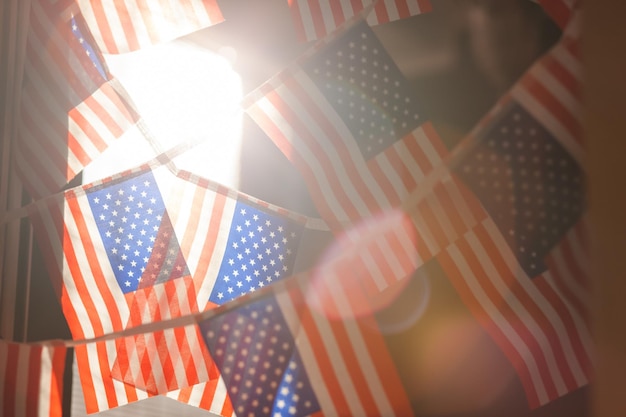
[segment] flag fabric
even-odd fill
[[[36,0],[31,3],[30,25],[28,30],[18,132],[15,155],[15,166],[19,177],[32,198],[37,199],[58,191],[113,141],[120,136],[137,121],[138,116],[120,92],[119,83],[108,73],[106,65],[81,16],[74,7],[66,8],[62,3],[45,0]]]
[[[59,417],[63,415],[62,405],[63,399],[63,380],[67,350],[65,346],[55,346],[39,344],[24,344],[0,341],[0,408],[3,416],[46,417]]]
[[[216,0],[180,0],[154,1],[147,2],[138,0],[126,1],[117,0],[104,2],[93,0],[78,0],[78,6],[88,26],[92,32],[96,43],[103,53],[115,54],[128,52],[157,43],[171,40],[219,23],[224,20],[220,9]]]
[[[585,197],[584,146],[581,141],[580,118],[580,65],[577,43],[570,37],[566,37],[528,70],[492,112],[488,121],[473,133],[473,142],[453,167],[454,175],[466,184],[481,202],[489,216],[440,253],[437,258],[467,305],[502,349],[516,369],[524,387],[530,407],[535,408],[587,384],[592,376],[593,347],[589,329],[589,309],[590,295],[587,221],[585,215]]]
[[[378,1],[362,0],[288,0],[295,28],[300,41],[310,41],[322,38],[336,30],[344,23],[375,3],[374,7],[368,15],[367,20],[370,25],[382,24],[406,18],[428,12],[432,10],[432,6],[429,0],[382,0]]]
[[[352,317],[349,313],[352,303],[360,296],[358,291],[349,293],[339,285],[332,292],[332,309],[338,308],[346,313],[341,320],[329,318],[324,310],[311,307],[308,299],[313,295],[306,283],[307,272],[292,278],[285,287],[276,287],[267,295],[236,307],[200,323],[205,340],[222,374],[236,414],[240,416],[292,416],[333,415],[411,416],[413,412],[388,350],[372,316]]]
[[[411,93],[411,87],[367,23],[362,20],[319,42],[293,66],[284,70],[243,100],[246,111],[301,173],[320,215],[337,235],[378,216],[384,216],[397,209],[433,168],[442,164],[447,151],[430,122],[424,119],[419,101]],[[368,269],[380,290],[386,287],[384,271],[393,271],[392,280],[401,279],[414,270],[418,262],[411,233],[402,227],[384,239],[374,243],[370,249],[378,263]],[[358,242],[359,234],[349,233],[349,237]]]
[[[536,0],[544,10],[547,15],[563,30],[569,23],[573,15],[578,2],[578,0]]]
[[[58,283],[63,310],[74,339],[90,338],[156,321],[179,317],[205,310],[292,274],[298,252],[298,244],[308,219],[185,172],[172,173],[167,165],[147,165],[89,185],[69,190],[57,197],[42,201],[31,217],[53,280]],[[184,388],[217,377],[209,356],[198,352],[198,335],[192,327],[126,338],[76,350],[82,378],[111,376],[150,394],[163,393]],[[96,411],[123,404],[137,397],[134,392],[128,399],[124,391],[115,390],[111,382],[111,390],[94,393],[103,396],[95,402],[85,401],[89,410]]]

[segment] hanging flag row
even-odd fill
[[[101,411],[162,393],[222,415],[243,414],[267,415],[284,410],[309,415],[314,412],[359,415],[365,410],[376,410],[377,415],[409,415],[411,411],[405,391],[370,314],[354,318],[355,300],[373,296],[434,257],[440,262],[463,298],[517,368],[532,407],[539,406],[588,382],[590,347],[586,316],[585,256],[574,263],[563,261],[584,252],[584,183],[577,118],[579,76],[563,63],[577,63],[576,42],[561,43],[527,72],[451,161],[431,124],[423,118],[423,105],[409,93],[408,83],[366,22],[348,24],[319,43],[294,66],[279,74],[247,99],[247,112],[301,171],[321,215],[337,236],[345,234],[353,242],[360,242],[361,230],[380,232],[378,220],[400,210],[400,221],[382,222],[384,239],[372,241],[348,259],[358,263],[365,294],[357,293],[342,280],[347,261],[339,254],[340,269],[328,268],[320,289],[332,305],[313,311],[307,297],[319,297],[307,287],[294,288],[237,306],[206,322],[75,347],[88,412]],[[89,339],[151,323],[192,315],[232,302],[293,275],[303,255],[297,248],[312,220],[173,168],[163,157],[153,163],[38,201],[32,221],[74,339]],[[83,23],[74,16],[55,28],[68,24],[100,85],[108,85],[104,61],[91,59],[97,49],[84,49]],[[253,358],[275,373],[265,393]],[[121,94],[116,94],[129,125],[139,118]],[[277,362],[261,361],[261,354],[284,349]],[[49,17],[51,8],[34,7],[35,18]],[[424,194],[413,207],[405,204],[416,191]],[[342,312],[343,320],[330,320],[327,308]],[[232,367],[256,371],[247,376]],[[546,112],[533,112],[540,103]],[[296,391],[289,399],[281,393]]]

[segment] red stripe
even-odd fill
[[[7,343],[7,355],[4,373],[2,376],[5,380],[3,397],[4,401],[3,407],[4,415],[9,416],[15,415],[15,402],[18,397],[17,396],[15,381],[17,381],[18,370],[17,368],[20,352],[21,350],[19,345],[14,343]]]
[[[382,0],[377,2],[374,8],[374,12],[375,12],[377,18],[377,22],[380,24],[390,22],[389,13],[388,15],[387,7],[385,4],[384,0]]]
[[[50,398],[49,402],[50,406],[50,417],[62,417],[63,413],[63,386],[65,366],[67,350],[64,346],[55,346],[54,348],[50,348],[52,351],[52,378],[50,382]]]
[[[206,11],[209,16],[210,21],[213,23],[218,23],[223,21],[224,19],[218,4],[217,0],[205,0],[203,3]]]
[[[432,11],[432,5],[430,1],[431,0],[417,0],[418,6],[419,4],[419,9],[421,13],[424,13]]]
[[[395,0],[395,5],[399,15],[400,19],[405,18],[407,18],[411,16],[411,14],[407,4],[408,0]],[[381,3],[385,0],[382,0]]]
[[[539,3],[549,17],[550,17],[554,20],[561,29],[565,28],[569,20],[571,15],[571,11],[570,7],[566,5],[564,1],[560,0],[539,0]]]

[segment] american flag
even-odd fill
[[[431,11],[432,7],[429,0],[381,0],[377,1],[363,0],[288,0],[297,35],[301,41],[310,41],[322,38],[336,30],[344,23],[375,3],[375,5],[368,15],[367,20],[370,25],[382,24],[406,18]]]
[[[352,305],[360,295],[339,286],[332,291],[332,309],[339,309],[345,313],[342,320],[332,319],[308,304],[312,294],[306,283],[307,279],[305,273],[293,278],[288,286],[199,323],[208,347],[222,373],[235,413],[240,416],[378,415],[391,416],[408,416],[413,414],[407,395],[372,316],[353,317],[348,313]]]
[[[147,165],[89,185],[70,190],[54,198],[42,201],[32,217],[36,232],[53,278],[59,284],[63,309],[74,339],[90,338],[152,322],[196,313],[293,274],[300,237],[309,219],[184,172],[172,173],[168,166],[159,164],[156,168]],[[183,389],[216,376],[209,357],[197,349],[199,337],[193,328],[130,337],[77,350],[82,379],[102,379],[112,371],[112,376],[151,394]],[[95,391],[96,402],[85,401],[92,412],[119,405],[139,396],[135,392],[129,397],[109,382],[110,390]]]
[[[126,1],[110,1],[78,0],[78,6],[88,26],[92,32],[96,43],[104,53],[115,54],[128,52],[161,42],[172,40],[190,33],[219,23],[224,20],[216,0],[170,0],[154,2],[147,2],[138,0]]]
[[[39,344],[24,344],[0,341],[0,410],[3,416],[46,417],[61,417],[63,413],[63,380],[67,348],[61,345],[56,346]]]
[[[93,41],[81,15],[71,8],[66,10],[59,3],[53,4],[47,0],[37,0],[32,2],[27,40],[18,132],[19,139],[16,143],[15,164],[19,176],[31,196],[36,199],[58,191],[111,143],[134,124],[138,118],[126,100],[121,96],[118,84],[108,73],[103,59]]]
[[[320,42],[300,59],[297,64],[280,73],[246,98],[244,104],[247,112],[302,174],[319,213],[334,232],[339,233],[363,221],[396,209],[434,167],[441,165],[447,151],[431,124],[424,119],[420,104],[411,93],[411,87],[367,23],[362,21]],[[396,271],[398,280],[416,267],[414,245],[404,229],[375,244],[372,251],[389,254],[379,258],[382,268]],[[381,276],[379,282],[383,289],[385,285]],[[372,274],[381,274],[371,269]]]
[[[575,44],[570,37],[565,39],[534,64],[503,99],[489,116],[489,120],[473,133],[473,142],[455,164],[454,172],[479,198],[489,216],[440,253],[437,258],[466,303],[498,344],[517,370],[532,408],[540,406],[588,383],[591,376],[593,348],[588,324],[590,295],[588,277],[589,268],[587,221],[585,215],[585,175],[583,168],[584,153],[580,132],[580,65]]]

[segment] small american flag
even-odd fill
[[[20,111],[19,139],[16,143],[15,164],[18,175],[31,196],[36,199],[58,191],[111,143],[135,123],[138,117],[126,100],[120,95],[117,81],[108,74],[106,66],[80,14],[73,9],[61,10],[61,5],[44,0],[32,1],[26,51]]]
[[[244,106],[249,114],[302,174],[319,213],[334,232],[340,233],[366,220],[385,215],[397,208],[435,166],[439,166],[447,151],[431,124],[424,119],[420,102],[410,93],[411,87],[367,23],[362,21],[325,39],[300,58],[296,65],[280,73],[245,99]],[[406,230],[399,230],[371,246],[371,251],[388,254],[384,257],[375,256],[380,265],[368,269],[381,290],[386,287],[385,279],[402,279],[416,267],[414,244]],[[384,270],[392,270],[394,275],[384,278]]]
[[[288,0],[297,33],[301,41],[310,41],[322,38],[336,30],[344,23],[375,3],[375,5],[368,15],[367,20],[370,25],[382,24],[406,18],[431,11],[432,7],[429,0],[382,0],[378,1],[362,0]]]
[[[42,417],[61,417],[63,413],[63,383],[67,348],[61,345],[56,346],[37,344],[23,344],[0,341],[0,412],[5,416]]]
[[[316,309],[309,304],[309,297],[313,296],[311,288],[307,286],[307,272],[293,278],[283,287],[274,287],[275,291],[261,298],[245,303],[200,323],[207,345],[222,374],[236,414],[242,416],[376,415],[393,416],[409,416],[413,414],[408,398],[373,316],[363,315],[356,318],[349,313],[356,299],[362,297],[358,291],[348,291],[340,285],[334,287],[328,302],[334,304],[331,308],[342,311],[342,319],[329,318],[323,309]]]

